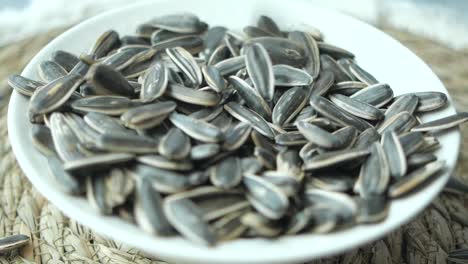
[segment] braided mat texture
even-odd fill
[[[0,256],[0,264],[15,263],[40,263],[45,264],[68,263],[165,263],[160,261],[149,259],[136,250],[108,239],[80,225],[73,220],[66,217],[35,190],[17,165],[7,137],[7,108],[11,90],[6,83],[6,77],[12,73],[18,73],[38,51],[63,30],[56,30],[4,47],[0,49],[0,237],[21,233],[29,236],[33,239],[28,246],[8,256]],[[468,195],[443,193],[427,209],[411,222],[383,239],[338,256],[311,262],[309,264],[328,263],[375,263],[379,264],[394,263],[451,263],[447,258],[449,252],[456,249],[468,248]],[[398,39],[424,60],[442,80],[455,100],[457,109],[468,112],[468,51],[455,51],[426,39],[407,33],[384,27],[383,30]],[[468,182],[468,146],[463,146],[457,168],[457,176]],[[468,143],[468,125],[463,131],[464,141]]]

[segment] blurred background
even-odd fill
[[[466,14],[468,10],[468,0],[462,0],[330,0],[326,1],[320,0],[302,0],[316,3],[316,4],[343,11],[373,24],[389,26],[425,36],[456,49],[462,49],[468,47],[468,18]],[[106,10],[120,7],[140,0],[129,1],[125,0],[83,0],[77,1],[55,0],[0,0],[0,47],[12,41],[19,40],[33,35],[38,32],[49,30],[53,28],[67,26]]]

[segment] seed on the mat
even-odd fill
[[[248,197],[253,207],[257,209],[261,214],[270,219],[278,219],[282,217],[286,212],[289,206],[289,202],[285,194],[279,189],[277,187],[258,176],[250,174],[245,174],[243,180],[249,192]]]
[[[163,207],[166,217],[175,229],[188,239],[192,240],[195,242],[211,246],[216,243],[216,234],[212,227],[203,218],[203,213],[197,205],[189,199],[183,198],[173,198],[169,197],[164,200]]]
[[[180,85],[176,84],[169,84],[166,94],[171,97],[177,100],[187,103],[204,106],[216,106],[219,102],[220,98],[217,93],[211,91],[207,91],[197,90]]]
[[[171,128],[167,133],[161,140],[159,144],[159,152],[165,157],[169,159],[177,160],[181,160],[186,158],[190,154],[191,146],[190,140],[188,136],[181,130],[177,128]]]
[[[70,74],[55,80],[44,86],[38,89],[36,89],[31,97],[29,104],[29,110],[31,114],[33,119],[36,116],[52,112],[58,108],[62,105],[71,97],[73,93],[79,86],[82,82],[82,76]]]
[[[169,119],[175,126],[179,128],[188,135],[193,138],[199,140],[203,142],[211,143],[215,143],[220,141],[224,138],[224,134],[220,129],[215,126],[203,121],[187,116],[173,112],[170,116]]]
[[[389,187],[388,194],[390,197],[395,198],[400,197],[412,191],[415,191],[417,188],[419,186],[428,180],[438,172],[442,170],[445,166],[445,161],[435,161],[430,163],[429,163],[422,167],[414,171],[403,177]]]
[[[207,24],[201,21],[196,15],[189,13],[180,13],[176,14],[166,15],[154,18],[147,22],[150,25],[155,28],[165,29],[166,30],[179,33],[200,33],[206,30]]]
[[[268,124],[261,116],[247,108],[241,105],[234,102],[230,102],[224,106],[225,110],[235,118],[242,122],[245,122],[249,124],[256,130],[263,135],[271,139],[275,138],[274,137],[274,133]]]
[[[275,84],[274,74],[272,66],[272,63],[267,51],[263,45],[255,43],[246,48],[245,55],[245,62],[248,74],[255,88],[259,93],[265,100],[270,101],[273,99]]]
[[[30,242],[30,238],[28,236],[19,234],[21,235],[14,235],[6,237],[1,238],[0,241],[0,253],[3,254],[10,252],[18,248],[20,248],[24,246]]]
[[[210,175],[210,180],[213,185],[225,189],[229,189],[233,188],[239,184],[242,180],[242,170],[239,157],[228,157],[217,164],[211,168]]]
[[[239,95],[245,102],[248,107],[266,119],[270,119],[272,114],[271,109],[269,105],[257,90],[252,87],[246,82],[240,78],[232,76],[228,78],[230,82]]]
[[[10,86],[16,91],[26,96],[32,96],[35,91],[35,90],[44,85],[44,83],[36,81],[33,80],[22,76],[17,74],[14,74],[9,76],[7,81],[9,86]]]
[[[63,77],[67,75],[67,71],[61,66],[55,62],[53,61],[44,61],[39,64],[39,68],[38,72],[41,79],[46,82],[51,82],[59,78]]]
[[[330,96],[331,101],[344,110],[358,117],[369,120],[379,120],[383,118],[384,114],[377,108],[371,105],[349,97],[339,94],[334,94]]]
[[[287,123],[294,119],[298,113],[302,110],[307,103],[307,96],[308,92],[305,87],[298,87],[300,86],[291,88],[282,94],[278,101],[273,109],[272,118],[273,123],[277,125],[282,126]]]
[[[79,99],[72,102],[71,107],[76,110],[86,112],[95,112],[110,115],[119,115],[124,113],[137,104],[129,98],[121,96],[92,96],[88,97]]]
[[[443,130],[451,128],[459,125],[467,121],[468,121],[468,112],[462,112],[457,114],[442,118],[425,123],[419,125],[411,129],[411,131],[415,131],[415,132],[419,131],[422,132],[436,130]]]

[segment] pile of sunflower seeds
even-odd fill
[[[39,82],[17,75],[9,77],[9,84],[18,92],[30,98],[28,113],[32,126],[32,139],[37,149],[47,157],[50,173],[63,191],[72,195],[86,195],[90,204],[103,214],[117,215],[151,233],[161,236],[181,235],[193,241],[208,245],[241,237],[275,237],[300,233],[325,233],[362,224],[378,223],[386,218],[391,200],[419,190],[421,186],[438,175],[445,165],[432,153],[440,147],[433,131],[448,129],[468,120],[468,112],[422,124],[420,116],[427,112],[443,108],[447,103],[447,95],[437,92],[418,92],[395,96],[390,86],[380,82],[357,64],[351,52],[325,42],[320,31],[312,27],[305,31],[282,31],[270,17],[260,16],[256,26],[246,26],[242,35],[221,26],[209,27],[196,16],[189,14],[174,14],[155,18],[137,27],[134,35],[122,36],[112,30],[102,33],[88,53],[79,56],[60,50],[38,66]]]

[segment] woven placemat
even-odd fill
[[[38,51],[63,30],[56,30],[4,47],[0,48],[0,205],[0,237],[20,233],[30,236],[32,240],[28,246],[9,256],[0,256],[0,264],[13,263],[41,263],[45,264],[62,263],[165,263],[160,261],[148,259],[137,251],[95,233],[63,215],[58,209],[48,202],[33,188],[16,163],[7,136],[7,108],[11,90],[7,85],[5,79],[10,73],[18,73]],[[448,263],[447,256],[450,251],[468,247],[468,195],[444,193],[415,219],[383,239],[338,256],[311,262],[316,263]],[[458,111],[468,111],[468,88],[464,88],[468,81],[468,51],[456,51],[434,42],[411,34],[383,27],[385,31],[399,40],[429,64],[433,70],[442,80],[455,100]],[[462,147],[457,169],[457,176],[468,180],[468,147]],[[468,142],[468,126],[463,132],[465,142]],[[313,251],[314,245],[309,246]]]

